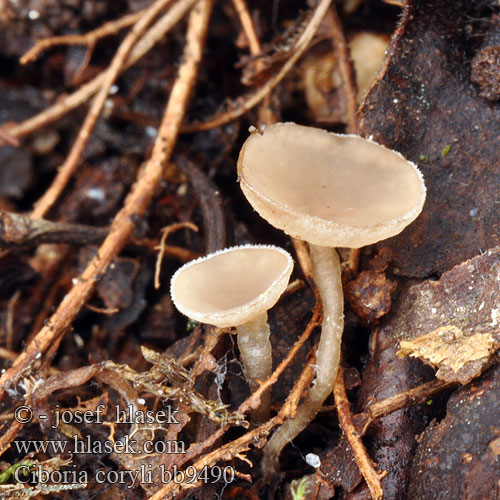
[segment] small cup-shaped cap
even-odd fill
[[[258,213],[271,224],[293,236],[319,246],[358,248],[398,234],[420,214],[424,203],[426,191],[422,176],[416,166],[403,158],[400,154],[359,136],[334,134],[320,129],[288,123],[280,123],[266,128],[262,134],[257,132],[252,133],[242,147],[238,161],[238,173],[241,187],[247,199]]]
[[[172,300],[177,309],[185,315],[200,322],[221,327],[239,326],[264,313],[276,303],[288,284],[293,267],[293,261],[289,253],[278,247],[267,245],[245,245],[225,249],[190,262],[181,267],[173,276],[171,282],[171,294]]]

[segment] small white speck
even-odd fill
[[[76,333],[72,336],[74,337],[75,343],[78,349],[80,349],[84,347],[84,342],[82,338],[79,334]]]
[[[373,135],[370,135],[368,138],[369,141],[373,141]]]
[[[3,369],[1,371],[2,374],[6,372],[5,371],[7,370]]]
[[[108,110],[110,110],[114,108],[114,104],[112,100],[110,99],[106,99],[105,104],[104,102],[104,107]]]
[[[79,279],[78,278],[74,278],[70,281],[72,281],[72,285],[75,286],[79,283]]]
[[[34,20],[39,19],[40,17],[40,13],[38,11],[34,10],[30,10],[28,13],[28,15],[29,19]]]
[[[432,314],[435,314],[437,311],[437,309],[433,307],[431,310]]]
[[[89,188],[85,193],[88,199],[89,198],[98,201],[104,201],[105,199],[105,195],[104,191],[100,188]]]
[[[112,85],[109,89],[109,95],[115,95],[119,90],[119,89],[118,85]]]
[[[145,129],[145,131],[148,137],[153,138],[155,138],[156,137],[158,132],[157,128],[156,128],[152,126],[147,126]]]
[[[35,359],[40,359],[42,355],[40,354],[42,353],[38,352],[35,357]]]
[[[315,468],[317,468],[321,465],[321,461],[318,455],[317,455],[313,453],[308,453],[305,458],[306,463]]]
[[[485,304],[484,300],[480,305],[478,309],[480,311],[484,308]]]
[[[492,309],[491,312],[491,317],[492,321],[491,326],[496,326],[498,323],[498,319],[500,316],[500,309]]]
[[[146,403],[145,399],[141,398],[138,398],[137,401],[138,404],[143,405]]]
[[[399,102],[397,98],[394,98],[393,101],[394,104],[397,104]]]
[[[473,287],[471,286],[468,287],[469,290],[473,290]]]
[[[478,215],[478,209],[476,208],[474,208],[469,211],[469,215],[472,217],[474,217]]]

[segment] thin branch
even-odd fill
[[[317,285],[314,279],[313,269],[308,246],[306,242],[302,240],[291,237],[291,241],[294,247],[297,258],[301,267],[303,273],[307,281],[313,292],[317,302],[321,303],[321,296],[318,289]]]
[[[454,382],[447,382],[436,378],[435,380],[425,383],[411,389],[370,405],[367,411],[369,419],[366,428],[375,420],[400,409],[410,406],[423,403],[429,399],[429,397],[443,390],[458,385]]]
[[[337,408],[339,422],[340,426],[347,438],[353,452],[357,465],[367,484],[373,500],[380,500],[383,496],[383,490],[380,481],[386,473],[379,474],[374,468],[362,441],[353,423],[350,409],[350,405],[347,396],[344,381],[344,371],[340,365],[333,390],[335,400]]]
[[[240,20],[241,25],[249,44],[250,52],[252,56],[257,58],[256,63],[256,69],[258,71],[264,68],[264,61],[258,58],[262,53],[262,46],[258,37],[256,31],[253,21],[247,6],[244,0],[232,0]],[[270,106],[272,96],[270,92],[263,100],[259,108],[259,125],[266,124],[275,123],[277,119]]]
[[[182,132],[193,132],[207,130],[224,125],[240,117],[251,109],[269,94],[281,81],[292,68],[308,47],[323,19],[332,1],[333,0],[321,0],[305,30],[299,38],[292,52],[291,56],[276,75],[269,80],[255,92],[246,97],[242,97],[236,100],[238,107],[223,113],[205,122],[187,125],[182,127]]]
[[[90,47],[94,46],[97,41],[107,36],[115,34],[119,31],[135,23],[146,13],[147,9],[143,9],[136,12],[126,15],[119,19],[108,22],[96,29],[82,35],[78,34],[60,36],[52,37],[37,41],[35,45],[24,54],[20,59],[21,64],[27,64],[37,59],[41,53],[53,47],[60,45],[86,45]]]
[[[19,147],[20,143],[18,139],[6,131],[3,127],[6,127],[4,126],[0,128],[0,146],[2,141],[6,144],[15,147]]]
[[[17,421],[18,420],[13,420],[4,434],[0,438],[0,456],[6,451],[10,448],[12,441],[16,438],[23,427],[23,424]]]
[[[162,236],[160,240],[160,244],[158,248],[159,252],[157,258],[155,269],[154,284],[155,289],[160,288],[160,280],[161,266],[166,249],[166,239],[171,233],[183,228],[188,228],[196,232],[198,231],[198,227],[194,224],[190,222],[182,222],[178,223],[174,223],[162,229]]]
[[[2,347],[0,347],[0,358],[5,359],[11,361],[15,361],[18,355],[16,352],[14,352]]]
[[[346,119],[347,123],[346,132],[352,134],[358,134],[357,115],[357,87],[354,68],[350,56],[348,47],[343,30],[342,24],[339,18],[335,3],[328,12],[325,18],[329,26],[333,41],[334,49],[338,55],[339,65],[339,69],[343,85],[342,85],[346,106]]]
[[[32,247],[45,243],[60,243],[84,245],[101,243],[107,236],[110,228],[50,221],[43,219],[32,219],[25,215],[0,210],[0,248],[5,247],[9,248],[17,246]],[[169,256],[185,262],[200,257],[200,254],[185,248],[171,245],[164,245],[163,252]],[[146,250],[151,252],[156,251],[158,241],[145,238],[139,239],[131,237],[127,243],[127,248],[137,251]]]
[[[21,295],[21,289],[18,289],[12,296],[9,300],[7,308],[6,329],[6,346],[7,350],[12,351],[14,342],[14,325],[15,309],[18,301]]]
[[[262,51],[262,47],[259,39],[256,32],[250,13],[246,4],[244,0],[232,0],[235,8],[239,17],[242,27],[249,44],[250,53],[254,56],[259,56]]]
[[[114,219],[108,236],[72,288],[64,298],[53,315],[11,367],[0,378],[0,399],[4,399],[8,387],[16,386],[25,372],[29,370],[33,363],[49,350],[54,354],[66,331],[91,294],[96,283],[105,273],[108,267],[121,250],[132,232],[139,217],[143,214],[152,198],[162,178],[163,170],[174,149],[186,107],[197,73],[199,63],[201,59],[208,22],[208,15],[204,16],[202,24],[198,20],[198,8],[191,15],[182,63],[173,86],[153,150],[151,158],[140,171],[137,179],[125,201],[123,207]]]

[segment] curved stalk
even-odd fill
[[[249,382],[252,393],[259,388],[259,381],[265,381],[272,374],[272,347],[269,339],[270,335],[270,330],[267,320],[267,313],[263,313],[254,319],[242,325],[237,326],[237,341],[247,378]],[[269,390],[261,396],[261,405],[253,414],[253,418],[256,423],[265,421],[269,415],[271,402],[271,392]]]
[[[283,448],[297,436],[314,418],[326,399],[332,392],[340,361],[341,343],[344,322],[343,309],[344,304],[339,257],[335,249],[310,245],[310,252],[314,276],[322,300],[323,314],[322,331],[316,354],[316,377],[313,385],[309,393],[297,411],[296,417],[284,423],[273,435],[264,448],[263,470],[264,476],[268,477],[279,471],[279,456]]]

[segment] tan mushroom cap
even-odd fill
[[[289,253],[278,247],[267,245],[245,245],[225,249],[185,264],[173,276],[171,282],[171,297],[177,309],[187,316],[200,322],[221,327],[237,326],[245,323],[264,313],[276,303],[287,286],[293,267],[293,261]]]
[[[420,214],[424,203],[426,191],[422,175],[414,164],[406,160],[398,153],[358,136],[334,134],[320,129],[288,123],[280,123],[266,128],[263,133],[252,133],[243,146],[238,159],[238,173],[241,187],[248,200],[257,212],[274,226],[293,236],[319,246],[358,248],[398,234]]]

